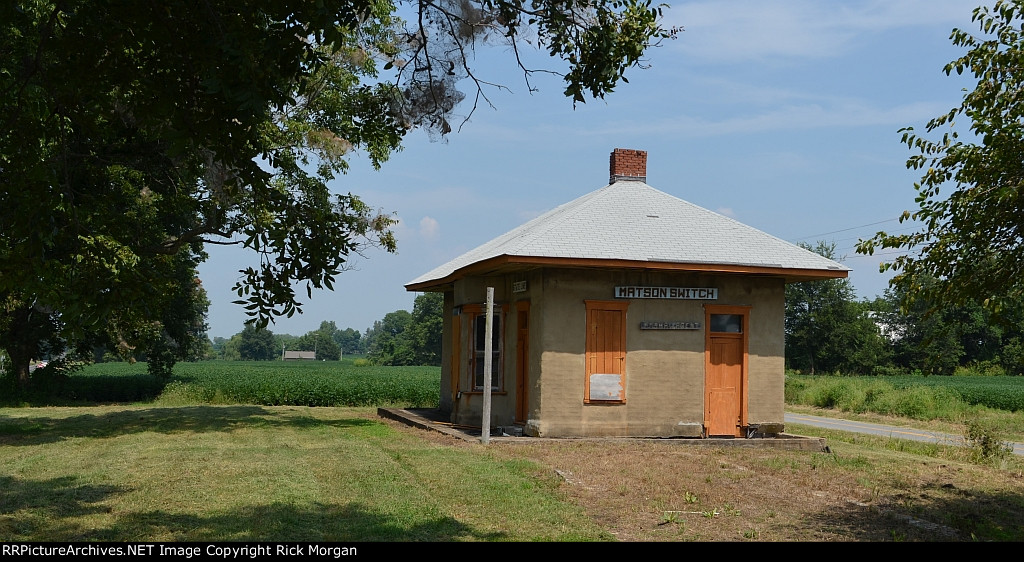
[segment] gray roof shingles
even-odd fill
[[[731,219],[655,189],[643,182],[620,180],[556,208],[438,267],[410,282],[407,287],[444,279],[470,265],[500,256],[624,260],[650,262],[728,265],[785,269],[849,271],[847,267],[807,250]]]

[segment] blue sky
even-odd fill
[[[878,273],[879,262],[894,255],[859,256],[852,250],[858,237],[907,228],[894,220],[905,210],[913,210],[917,175],[904,166],[909,153],[897,130],[908,125],[922,132],[927,120],[958,105],[971,79],[942,73],[943,65],[963,53],[948,41],[952,27],[975,31],[970,15],[980,0],[785,1],[675,2],[665,12],[665,24],[685,27],[685,31],[648,54],[649,69],[630,69],[625,83],[608,97],[576,106],[562,94],[560,78],[535,75],[536,93],[529,93],[509,51],[500,46],[478,49],[476,65],[482,78],[507,86],[512,92],[486,90],[496,109],[481,105],[461,130],[436,143],[417,130],[406,137],[403,150],[375,172],[361,153],[353,153],[351,173],[334,181],[332,190],[352,193],[399,218],[397,255],[371,249],[338,278],[334,291],[322,291],[305,300],[304,313],[270,326],[275,333],[304,334],[326,320],[362,331],[391,311],[411,308],[415,294],[404,291],[404,283],[554,207],[607,184],[609,152],[618,147],[648,151],[648,185],[793,242],[833,241],[860,298],[882,295],[891,275]],[[200,267],[200,276],[212,302],[209,313],[210,337],[229,337],[242,329],[245,315],[231,290],[241,268],[256,263],[256,257],[236,248],[210,247],[211,259]],[[537,66],[558,67],[536,52],[531,59]]]

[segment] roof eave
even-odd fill
[[[636,269],[731,274],[740,274],[781,277],[788,283],[849,277],[847,269],[790,268],[779,266],[767,266],[736,264],[693,263],[650,260],[635,260],[592,258],[568,258],[533,256],[519,256],[501,255],[464,266],[441,278],[405,284],[407,291],[425,292],[442,291],[457,280],[470,275],[486,272],[498,272],[506,266],[570,267]]]

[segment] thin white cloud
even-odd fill
[[[779,131],[804,130],[837,127],[892,126],[901,127],[909,123],[922,122],[949,110],[949,104],[923,102],[900,105],[889,108],[878,108],[862,102],[846,102],[832,105],[813,103],[787,105],[760,112],[722,119],[713,119],[684,115],[656,122],[620,121],[585,130],[568,130],[551,126],[542,128],[545,134],[577,134],[623,136],[639,136],[659,134],[670,134],[677,138],[698,138]]]
[[[439,236],[440,227],[437,220],[429,216],[425,216],[420,220],[419,233],[421,238],[428,240],[436,240]]]
[[[930,118],[941,112],[948,110],[947,106],[934,103],[912,103],[889,108],[879,108],[861,103],[848,103],[831,106],[827,106],[815,104],[789,105],[754,115],[742,116],[712,122],[689,118],[694,133],[704,136],[718,134],[746,133],[779,130],[795,130],[834,127],[854,127],[884,125],[901,125]]]
[[[731,2],[704,1],[676,4],[666,12],[666,25],[684,26],[685,30],[673,44],[693,59],[708,62],[734,62],[783,57],[804,58],[825,58],[844,53],[861,37],[897,28],[921,26],[947,25],[951,29],[955,27],[970,28],[972,12],[979,0],[882,0],[827,2],[811,0],[740,0]]]

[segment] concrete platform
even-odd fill
[[[623,437],[617,438],[603,437],[581,438],[544,438],[496,434],[493,427],[490,442],[540,443],[565,440],[620,441],[648,440],[676,444],[683,446],[740,447],[754,447],[821,452],[830,452],[824,438],[802,436],[783,433],[771,438],[734,439],[726,438],[643,438]],[[447,421],[447,417],[438,410],[423,409],[378,408],[378,416],[401,422],[414,427],[435,431],[457,438],[478,443],[482,434],[480,428],[453,425]]]

